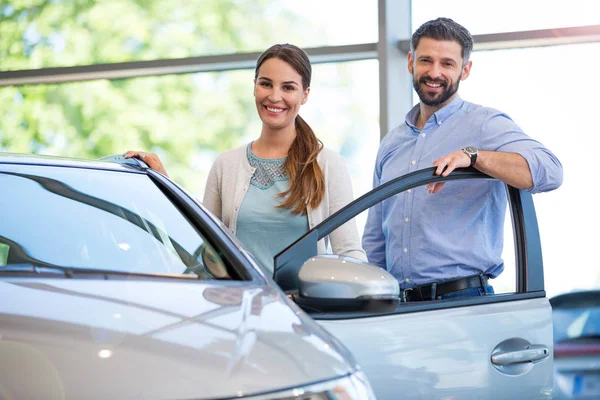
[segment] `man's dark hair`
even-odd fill
[[[469,60],[473,47],[473,40],[469,31],[461,25],[448,18],[441,17],[434,20],[430,20],[419,27],[412,36],[411,43],[411,50],[413,54],[418,45],[421,38],[425,37],[437,40],[452,41],[458,42],[462,48],[462,52],[463,64],[466,64]]]

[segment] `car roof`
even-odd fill
[[[119,154],[107,156],[99,159],[92,159],[74,158],[55,156],[17,153],[6,153],[0,152],[0,164],[34,165],[37,166],[52,166],[78,168],[111,170],[118,171],[126,171],[130,172],[134,171],[143,172],[148,168],[146,164],[139,160],[135,159],[125,159]]]
[[[565,309],[570,308],[589,307],[600,306],[600,289],[591,289],[589,290],[582,290],[565,293],[555,296],[550,299],[550,303],[553,308],[560,308]]]

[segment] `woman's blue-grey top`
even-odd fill
[[[289,188],[289,180],[284,170],[284,163],[287,157],[271,159],[260,158],[253,153],[249,144],[247,148],[247,155],[249,164],[256,169],[250,181],[249,187],[239,209],[237,221],[237,236],[240,241],[254,256],[267,273],[272,274],[273,270],[273,257],[303,234],[308,231],[308,219],[307,215],[292,214],[289,209],[276,207],[285,199],[277,196]]]
[[[238,236],[238,214],[247,192],[252,186],[250,182],[257,168],[250,166],[247,155],[247,144],[222,153],[212,166],[208,176],[202,204],[228,227],[234,235]],[[315,208],[307,207],[309,228],[312,228],[353,200],[353,192],[349,173],[343,158],[337,153],[324,147],[317,156],[317,161],[325,176],[325,190],[322,202]],[[361,247],[355,221],[351,220],[332,232],[326,237],[318,242],[318,251],[320,255],[327,252],[328,242],[331,241],[331,247],[334,254],[340,254],[366,260],[365,254]]]

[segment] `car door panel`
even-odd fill
[[[530,299],[504,302],[365,318],[318,320],[318,316],[314,316],[322,326],[341,341],[352,352],[370,380],[379,399],[471,399],[475,400],[526,399],[550,399],[552,387],[552,320],[550,304],[546,298]],[[520,338],[534,345],[542,344],[548,348],[548,356],[538,361],[525,363],[524,373],[511,374],[500,371],[492,365],[491,356],[496,347],[505,340]]]

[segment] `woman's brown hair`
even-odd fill
[[[324,174],[317,161],[317,157],[323,146],[322,142],[317,138],[313,130],[298,114],[295,119],[296,137],[289,150],[287,158],[284,164],[284,169],[290,181],[290,188],[278,195],[286,199],[277,207],[290,209],[292,213],[306,215],[308,206],[314,209],[319,206],[324,197],[325,189],[325,179]],[[257,61],[255,72],[255,78],[257,78],[259,69],[263,62],[272,58],[280,59],[290,65],[302,78],[302,86],[304,91],[310,86],[312,71],[311,63],[306,52],[298,47],[291,44],[275,44],[260,55]]]

